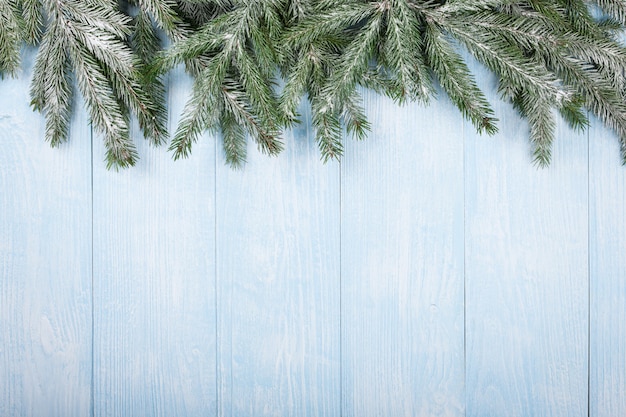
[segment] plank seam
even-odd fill
[[[463,389],[464,393],[464,409],[463,414],[467,417],[467,355],[466,351],[467,335],[467,316],[466,311],[467,307],[466,298],[466,270],[467,258],[466,254],[467,238],[466,226],[467,228],[466,217],[466,182],[467,178],[466,171],[466,131],[465,127],[466,123],[464,120],[461,125],[462,135],[463,169],[462,167],[463,175],[463,355],[464,385]]]
[[[590,402],[591,388],[590,386],[591,382],[591,268],[590,264],[591,260],[590,255],[591,250],[590,227],[591,218],[590,217],[590,135],[589,127],[586,132],[587,134],[587,227],[587,248],[588,256],[587,263],[588,305],[587,348],[587,416],[591,417],[591,406]],[[587,112],[587,119],[589,116],[589,112]]]
[[[93,133],[93,126],[90,122],[90,172],[91,208],[91,258],[90,262],[91,284],[91,357],[90,404],[90,413],[91,417],[95,417],[95,380],[94,369],[95,335],[94,286],[94,164]]]
[[[343,263],[342,258],[342,216],[343,212],[342,205],[342,164],[340,160],[339,165],[339,367],[340,387],[339,398],[340,404],[339,413],[340,417],[343,417],[343,391],[344,387],[343,374],[343,334],[342,321],[343,313],[342,300],[343,296],[342,277],[342,267]]]
[[[215,374],[216,380],[215,393],[216,397],[215,412],[216,417],[220,416],[220,404],[219,387],[221,374],[219,372],[219,325],[218,316],[219,312],[218,305],[218,272],[217,268],[218,262],[218,253],[217,246],[218,232],[217,227],[218,223],[217,216],[217,162],[217,140],[214,140],[214,193],[213,195],[214,199],[213,203],[214,209],[214,291],[215,325]]]

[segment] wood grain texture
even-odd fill
[[[500,133],[491,138],[477,136],[470,125],[466,129],[466,244],[466,311],[467,417],[532,416],[571,417],[587,415],[588,262],[587,202],[587,134],[572,132],[560,122],[550,168],[542,169],[533,166],[527,123],[519,118],[511,106],[500,101],[493,94],[491,98],[499,118]],[[495,81],[486,77],[481,80],[488,91],[495,91]]]
[[[303,109],[305,120],[300,127],[285,134],[286,149],[280,157],[273,159],[259,153],[254,145],[248,146],[248,162],[244,169],[236,171],[226,166],[220,144],[217,168],[217,223],[219,379],[220,416],[339,416],[340,370],[339,365],[339,169],[336,163],[322,164],[310,128],[308,112]]]
[[[415,104],[400,108],[389,100],[366,92],[365,104],[373,129],[364,144],[348,140],[346,153],[342,165],[342,346],[343,416],[462,416],[464,412],[463,311],[463,158],[462,119],[445,98],[425,109]]]
[[[44,140],[45,122],[42,116],[30,110],[28,92],[35,52],[29,50],[24,54],[24,65],[16,79],[5,79],[0,82],[0,141],[4,149],[0,153],[0,416],[7,417],[88,416],[90,407],[91,355],[91,224],[90,128],[81,103],[77,101],[70,134],[70,143],[53,150]]]
[[[594,121],[590,134],[590,261],[591,299],[590,355],[590,417],[626,416],[626,168],[621,165],[619,157],[619,142],[615,134],[603,127],[598,121]]]
[[[99,138],[94,137],[94,321],[94,400],[95,416],[215,416],[216,404],[215,347],[215,311],[214,144],[207,137],[194,146],[194,155],[188,160],[174,162],[165,148],[153,149],[141,137],[136,140],[142,158],[136,167],[122,172],[107,171],[103,162],[104,151]],[[178,71],[170,86],[169,102],[173,129],[190,90],[190,80]]]

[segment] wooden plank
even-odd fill
[[[23,68],[16,79],[5,79],[0,82],[0,141],[4,149],[0,153],[0,416],[88,416],[90,408],[91,354],[91,210],[90,125],[78,99],[69,142],[54,150],[44,140],[45,122],[42,116],[31,111],[28,91],[34,58],[34,50],[25,52]]]
[[[141,159],[137,167],[121,172],[107,171],[103,162],[104,152],[100,139],[94,137],[94,290],[95,294],[94,373],[95,416],[200,416],[215,415],[216,403],[215,349],[214,172],[215,167],[214,142],[205,137],[193,148],[193,156],[188,160],[174,162],[165,148],[153,149],[142,139],[136,139]],[[169,98],[173,130],[191,87],[190,80],[180,72],[172,77]]]
[[[626,242],[626,168],[620,163],[618,138],[595,120],[590,133],[590,276],[591,283],[590,370],[590,417],[609,417],[623,415],[626,411],[626,325]]]
[[[249,145],[247,166],[241,170],[233,170],[225,165],[222,151],[218,149],[217,179],[217,218],[219,393],[220,408],[218,416],[340,416],[339,397],[339,174],[338,163],[321,164],[310,127],[308,113],[304,110],[305,119],[298,129],[285,134],[286,149],[280,157],[272,159],[260,154],[254,145]]]
[[[493,138],[478,137],[469,125],[466,129],[466,308],[467,416],[587,416],[588,273],[587,146],[586,133],[573,132],[559,122],[551,167],[542,170],[533,165],[527,123],[519,118],[511,106],[498,100],[493,92],[490,98],[500,119],[500,133]],[[495,80],[485,77],[481,80],[490,92],[495,91]]]
[[[446,98],[442,98],[426,109],[415,104],[400,108],[388,99],[367,92],[365,104],[373,129],[365,143],[347,142],[347,150],[342,165],[342,338],[343,416],[460,416],[464,414],[463,316],[463,158],[462,118]]]

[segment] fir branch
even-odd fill
[[[225,105],[225,109],[232,114],[235,120],[241,125],[247,129],[251,134],[258,144],[261,151],[271,156],[275,156],[283,150],[283,146],[279,137],[280,133],[278,130],[274,130],[274,125],[265,125],[263,120],[254,112],[254,108],[250,103],[250,97],[245,92],[242,85],[235,79],[227,79],[222,88],[222,93]]]
[[[219,122],[224,105],[221,99],[220,87],[223,83],[226,76],[226,61],[217,56],[211,62],[195,79],[191,97],[186,104],[176,132],[169,149],[174,152],[174,159],[189,156],[192,145],[204,130],[213,130]]]
[[[298,117],[297,109],[309,85],[309,81],[313,70],[314,61],[316,58],[316,51],[312,44],[306,53],[298,59],[294,60],[295,64],[291,70],[287,72],[287,78],[279,103],[282,112],[289,123],[294,123]]]
[[[422,55],[422,35],[420,29],[420,20],[417,15],[408,8],[406,0],[389,0],[386,13],[388,22],[387,27],[387,32],[383,50],[384,61],[397,75],[410,101],[419,100],[427,102],[429,97],[433,92],[430,76]]]
[[[40,44],[31,85],[32,106],[46,115],[46,138],[54,147],[68,138],[75,81],[85,100],[95,129],[104,135],[109,166],[132,166],[137,155],[129,136],[130,115],[136,116],[145,136],[157,145],[165,140],[166,113],[162,75],[182,63],[195,78],[194,89],[170,146],[175,158],[188,155],[193,144],[205,130],[221,132],[227,163],[237,167],[245,162],[246,140],[249,135],[264,153],[274,155],[282,150],[281,130],[298,121],[297,109],[304,96],[310,101],[315,135],[324,161],[341,157],[343,128],[358,139],[364,138],[369,128],[361,102],[360,87],[370,88],[401,103],[407,100],[427,101],[434,92],[434,80],[479,132],[495,133],[495,115],[459,51],[464,48],[498,77],[500,94],[512,102],[529,123],[536,163],[543,167],[550,162],[556,111],[575,129],[588,126],[587,111],[594,114],[619,135],[626,164],[626,49],[619,38],[626,24],[625,0],[449,0],[445,1],[389,0],[127,0],[119,5],[110,0],[6,0],[0,3],[0,76],[17,72],[22,43]],[[173,42],[167,51],[161,51],[160,30]],[[283,91],[278,94],[275,78],[279,71],[285,80]],[[591,6],[598,6],[605,15],[596,18]]]
[[[70,76],[69,62],[67,58],[66,46],[62,32],[58,22],[54,22],[52,27],[49,31],[49,35],[44,41],[41,52],[45,51],[47,56],[57,57],[46,62],[45,78],[41,84],[43,87],[41,103],[43,103],[43,110],[46,116],[46,137],[50,142],[52,146],[56,146],[65,141],[69,133],[69,127],[71,116],[73,94]],[[51,39],[57,38],[56,42]]]
[[[314,98],[311,103],[312,111],[312,121],[316,134],[316,141],[320,149],[323,162],[326,162],[332,159],[339,159],[343,152],[341,125],[339,115],[319,99]]]
[[[483,30],[480,25],[481,15],[466,14],[461,17],[442,19],[438,22],[441,27],[451,34],[467,48],[474,57],[492,71],[511,83],[535,94],[556,98],[558,96],[557,79],[541,65],[531,58],[525,56],[522,50],[515,46],[510,44],[507,39],[493,34],[493,30]],[[507,20],[500,20],[491,26],[504,27],[511,22]]]
[[[425,47],[428,63],[439,80],[440,85],[464,116],[470,120],[478,131],[493,134],[497,132],[496,121],[493,111],[486,98],[475,82],[466,64],[448,41],[445,36],[434,24],[429,22],[426,26],[425,33]]]
[[[530,139],[534,146],[534,162],[541,167],[545,167],[549,165],[551,158],[551,149],[554,138],[556,125],[552,111],[552,105],[542,97],[536,96],[525,91],[520,93],[515,101],[516,106],[522,115],[528,120],[530,127]]]
[[[71,44],[69,46],[71,58],[74,64],[79,88],[86,102],[94,127],[103,134],[106,147],[106,155],[107,167],[127,167],[136,164],[137,154],[135,148],[130,140],[129,133],[128,120],[97,60],[83,49]]]
[[[626,2],[623,0],[595,0],[593,3],[597,4],[604,12],[610,16],[624,25],[626,25]]]
[[[22,39],[22,33],[21,28],[23,24],[18,4],[16,0],[5,0],[0,3],[0,78],[6,73],[10,75],[14,75],[20,64],[20,51]]]
[[[350,1],[343,3],[335,2],[332,6],[322,12],[318,12],[303,20],[287,32],[283,42],[293,48],[303,48],[331,34],[335,34],[343,32],[348,28],[356,26],[370,18],[376,8],[369,2]]]
[[[371,128],[361,104],[362,99],[360,95],[356,90],[348,97],[347,97],[343,104],[342,109],[341,119],[345,122],[347,133],[352,134],[352,136],[358,140],[362,140],[366,138],[367,134]]]
[[[220,125],[223,137],[223,147],[226,157],[226,162],[231,166],[237,168],[242,168],[246,161],[246,131],[237,121],[233,114],[225,112],[222,116],[220,121]]]
[[[129,136],[129,110],[137,117],[145,135],[155,143],[160,143],[166,135],[165,126],[165,106],[155,100],[142,85],[139,72],[141,64],[124,40],[130,31],[130,18],[123,15],[108,2],[67,0],[63,2],[44,0],[49,21],[35,65],[35,73],[31,86],[32,107],[45,113],[47,120],[47,139],[54,145],[67,139],[69,118],[72,99],[72,88],[70,82],[70,73],[74,73],[80,91],[84,98],[94,126],[103,135],[107,150],[107,166],[126,167],[135,163],[137,155]]]
[[[176,11],[177,3],[172,0],[136,0],[136,1],[142,12],[153,17],[156,24],[159,29],[163,30],[166,34],[176,40],[186,28],[183,21]]]
[[[277,58],[274,45],[282,30],[282,23],[279,12],[284,5],[279,1],[257,1],[235,2],[221,14],[206,23],[195,34],[177,43],[158,57],[155,67],[158,73],[166,71],[179,63],[204,57],[208,60],[206,67],[219,67],[218,77],[207,75],[204,70],[195,76],[201,80],[195,84],[199,88],[208,88],[207,80],[212,77],[210,99],[202,99],[194,94],[185,111],[191,111],[192,117],[184,117],[172,144],[176,157],[186,156],[191,146],[203,129],[212,128],[215,122],[225,118],[205,108],[218,100],[224,105],[219,108],[225,112],[253,137],[263,152],[274,155],[283,150],[280,136],[282,127],[287,123],[288,117],[281,113],[276,94],[272,88]],[[234,163],[240,159],[237,155],[229,155],[226,161]],[[229,120],[225,129],[232,133],[235,129],[228,127]],[[211,115],[209,123],[205,120],[207,115]]]
[[[43,21],[43,12],[40,0],[21,0],[22,13],[24,25],[23,26],[24,40],[30,44],[35,45],[39,42],[42,35]]]

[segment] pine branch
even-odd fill
[[[623,0],[595,0],[593,3],[597,4],[602,10],[610,16],[624,25],[626,25],[626,2]]]
[[[0,79],[6,73],[10,75],[14,75],[20,64],[20,50],[22,39],[21,27],[23,24],[18,3],[14,0],[5,0],[0,3]]]
[[[123,168],[134,165],[137,157],[136,150],[129,137],[128,120],[123,111],[114,92],[96,59],[84,50],[76,47],[76,45],[70,45],[70,55],[74,64],[79,88],[86,102],[94,127],[104,135],[104,139],[107,150],[106,159],[108,168],[115,166]]]
[[[204,131],[221,132],[228,165],[240,166],[245,162],[247,137],[251,137],[262,151],[273,156],[282,150],[281,131],[298,121],[298,107],[304,96],[310,102],[315,135],[324,161],[341,157],[343,130],[361,140],[370,130],[360,98],[360,87],[369,88],[400,103],[409,100],[427,101],[434,92],[434,80],[478,131],[493,134],[496,130],[494,113],[459,51],[462,47],[498,77],[500,95],[511,102],[528,121],[537,165],[544,166],[550,162],[556,111],[575,129],[588,126],[587,111],[594,114],[621,137],[622,155],[626,164],[626,50],[620,38],[626,25],[626,2],[622,0],[451,0],[443,1],[395,0],[125,0],[119,6],[111,0],[6,0],[0,2],[0,75],[14,75],[19,68],[22,43],[40,44],[31,85],[32,106],[46,115],[46,138],[54,147],[67,139],[75,87],[83,95],[94,126],[105,138],[108,166],[132,166],[137,156],[129,134],[129,117],[136,116],[145,137],[157,145],[165,140],[165,88],[161,76],[181,63],[195,79],[194,88],[171,144],[175,159],[189,154],[193,144]],[[164,32],[172,44],[162,52],[160,37]],[[280,94],[274,78],[280,73],[286,81]],[[595,18],[594,5],[605,14]]]
[[[170,146],[169,150],[174,152],[174,159],[188,157],[191,151],[192,145],[205,130],[214,130],[220,119],[224,106],[221,96],[220,87],[223,83],[226,76],[226,61],[217,55],[211,62],[195,79],[191,97],[186,104],[175,135]]]
[[[358,140],[364,140],[371,127],[367,119],[364,111],[362,107],[362,100],[360,95],[357,91],[353,91],[352,95],[346,98],[343,104],[341,118],[345,122],[347,133],[352,134],[352,136]]]
[[[556,125],[552,111],[552,106],[550,102],[545,100],[541,97],[535,96],[525,91],[520,93],[515,101],[516,106],[522,115],[528,120],[530,127],[530,139],[534,146],[534,162],[541,167],[545,167],[549,165],[551,158],[551,149],[554,138]]]
[[[493,134],[497,133],[496,121],[493,111],[482,91],[477,86],[466,64],[445,37],[443,33],[432,23],[427,23],[425,31],[425,47],[428,63],[439,80],[440,85],[464,116],[472,122],[478,131]]]
[[[50,142],[52,146],[56,146],[65,141],[69,133],[69,127],[71,116],[73,91],[71,86],[69,62],[67,58],[66,46],[62,32],[62,28],[55,22],[49,32],[49,36],[44,41],[41,51],[46,53],[48,57],[52,56],[60,59],[50,59],[47,63],[45,72],[43,72],[46,76],[41,85],[44,87],[42,93],[43,110],[46,115],[46,137]],[[60,41],[55,42],[51,40],[55,38]]]
[[[164,31],[169,36],[174,39],[178,39],[187,28],[179,15],[176,11],[177,3],[172,0],[135,0],[143,13],[152,16],[158,28]]]
[[[286,125],[288,117],[281,113],[276,94],[272,88],[277,59],[274,46],[283,29],[279,11],[283,6],[282,2],[257,0],[216,5],[220,7],[230,6],[220,14],[203,25],[196,33],[178,42],[158,57],[155,67],[157,73],[166,71],[180,63],[205,57],[209,66],[219,67],[219,77],[213,77],[209,99],[205,100],[195,95],[188,103],[186,111],[192,110],[193,118],[184,117],[173,143],[175,157],[185,156],[202,130],[213,126],[215,121],[228,120],[225,128],[230,134],[237,131],[227,124],[234,120],[257,141],[261,150],[270,155],[275,155],[283,149],[280,137],[282,127]],[[224,104],[219,108],[228,115],[216,114],[206,108],[217,100]],[[195,84],[199,88],[207,88],[206,80],[210,77],[203,71],[195,76],[201,80]],[[241,157],[227,154],[227,161],[237,164]],[[239,148],[225,147],[226,152]],[[207,115],[211,115],[209,124],[206,119]]]
[[[255,108],[250,103],[251,99],[245,92],[242,85],[235,79],[227,79],[222,88],[222,93],[225,105],[225,109],[232,114],[235,120],[241,125],[246,128],[257,142],[261,151],[271,156],[277,155],[283,150],[283,146],[279,136],[280,132],[274,129],[274,125],[265,125],[262,119],[254,112]]]
[[[29,43],[35,45],[39,42],[42,35],[43,21],[43,15],[42,6],[40,0],[20,0],[22,9],[22,13],[24,25],[23,26],[24,39]]]
[[[322,159],[325,163],[332,159],[339,159],[343,152],[341,125],[339,115],[318,99],[313,99],[311,103],[312,109],[312,121],[316,134],[316,139],[322,155]]]
[[[467,14],[454,18],[442,19],[438,22],[442,28],[451,34],[465,46],[477,60],[485,65],[492,71],[512,84],[518,86],[535,94],[556,98],[559,93],[557,86],[557,79],[542,66],[531,58],[526,57],[522,51],[500,36],[495,35],[490,31],[482,30],[480,23],[480,18],[473,14]],[[501,28],[510,23],[507,19],[497,23]]]
[[[406,0],[389,0],[386,14],[388,22],[386,37],[383,50],[384,61],[397,75],[410,101],[419,100],[426,102],[433,91],[429,72],[422,55],[422,36],[420,28],[421,22],[417,15],[408,7]]]
[[[237,168],[242,168],[246,161],[246,133],[244,128],[237,121],[232,113],[224,113],[220,121],[220,125],[223,137],[223,146],[226,157],[226,162],[231,166]]]
[[[137,155],[129,136],[129,110],[137,117],[145,135],[155,143],[160,143],[166,135],[165,126],[165,108],[162,102],[157,102],[142,85],[139,70],[141,64],[125,41],[129,33],[130,19],[122,14],[107,2],[69,0],[63,2],[44,0],[49,21],[35,65],[35,73],[31,86],[32,107],[45,113],[47,120],[46,137],[54,145],[67,139],[72,98],[71,73],[75,75],[79,90],[85,99],[94,127],[103,135],[107,150],[107,166],[124,167],[135,164]]]

